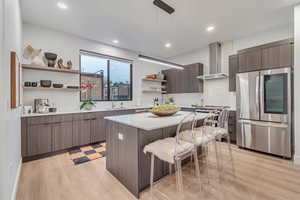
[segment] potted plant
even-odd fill
[[[87,110],[91,110],[96,104],[96,102],[90,99],[88,100],[83,102],[80,106],[80,110],[84,110],[83,109]]]
[[[84,101],[80,106],[80,110],[91,110],[96,104],[96,102],[90,98],[88,98],[88,92],[87,94],[88,89],[92,89],[93,88],[91,84],[86,84],[88,85],[82,85],[81,88],[82,89],[81,92],[83,94],[85,94],[86,98],[84,99],[88,99]]]
[[[175,105],[175,102],[173,97],[168,97],[168,98],[165,103],[171,105]]]

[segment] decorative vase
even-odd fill
[[[84,109],[87,110],[92,110],[93,106],[94,105],[88,104],[86,105],[85,105]]]

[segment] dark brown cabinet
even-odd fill
[[[52,148],[53,151],[57,151],[65,149],[67,149],[73,146],[73,125],[72,121],[70,122],[65,122],[57,123],[53,125],[52,135],[53,139]]]
[[[294,47],[292,39],[283,40],[247,49],[241,50],[238,53],[238,73],[253,71],[269,69],[288,67],[293,67],[293,61]]]
[[[238,57],[239,69],[238,71],[241,72],[246,72],[260,70],[261,66],[261,49],[259,48],[250,48],[252,49],[243,50],[243,51],[239,53]]]
[[[262,69],[280,68],[283,67],[289,67],[293,65],[293,46],[290,42],[289,39],[288,41],[280,42],[272,44],[262,48]]]
[[[236,74],[238,70],[238,55],[233,55],[229,56],[229,91],[232,92],[236,91]]]
[[[74,121],[73,122],[73,146],[81,146],[87,144],[89,144],[91,141],[91,120],[92,120],[89,115],[83,117],[79,116],[77,117],[79,118]]]
[[[52,136],[52,124],[50,123],[44,123],[42,124],[32,124],[28,126],[27,141],[28,147],[27,152],[27,156],[32,156],[47,153],[52,151],[52,142],[51,144]]]
[[[105,137],[106,131],[105,122],[104,118],[104,114],[101,112],[95,114],[95,119],[94,117],[91,121],[91,142],[93,143],[103,141],[107,140],[106,139],[106,135]]]
[[[228,130],[230,137],[231,143],[237,144],[236,143],[236,119],[237,121],[236,116],[236,111],[230,111],[229,113],[228,126]]]
[[[106,120],[103,118],[107,116],[131,114],[136,112],[135,108],[128,110],[123,110],[107,111],[86,113],[46,116],[31,117],[27,118],[22,118],[21,123],[21,144],[22,156],[25,160],[29,160],[37,158],[36,156],[42,156],[46,153],[56,152],[62,150],[66,150],[72,147],[80,146],[92,143],[101,142],[106,141]],[[144,112],[146,109],[138,109],[137,112]]]
[[[167,86],[166,90],[168,94],[177,93],[192,93],[203,92],[203,81],[199,79],[198,80],[196,76],[203,75],[203,64],[199,63],[195,63],[195,64],[188,65],[184,67],[184,70],[180,70],[174,69],[164,70],[163,72],[166,77],[167,82]]]

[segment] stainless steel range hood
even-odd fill
[[[209,70],[209,74],[204,75],[196,77],[199,79],[207,80],[216,79],[223,79],[228,77],[228,74],[224,73],[221,72],[221,44],[218,42],[216,42],[209,45],[209,55],[210,63]]]

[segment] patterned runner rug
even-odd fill
[[[81,147],[76,149],[71,149],[73,150],[69,151],[69,154],[74,164],[77,165],[83,163],[100,158],[105,157],[106,155],[106,143],[96,143],[98,144],[94,144]]]

